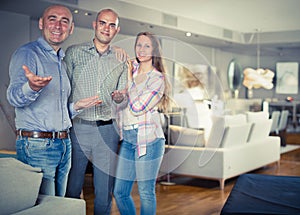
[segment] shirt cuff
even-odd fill
[[[40,93],[42,90],[42,89],[38,91],[35,91],[31,89],[28,82],[27,82],[23,85],[22,90],[24,95],[31,100],[35,100],[40,94]]]
[[[73,102],[69,104],[69,108],[71,115],[71,117],[72,119],[83,111],[83,109],[79,110],[75,110],[74,106],[74,102]]]

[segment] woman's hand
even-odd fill
[[[128,80],[131,81],[133,80],[133,74],[132,76],[133,67],[132,63],[134,63],[129,59],[127,60],[128,72]]]
[[[116,90],[113,92],[112,93],[112,97],[113,101],[114,101],[118,104],[122,102],[124,100],[127,90],[125,89],[123,90]]]

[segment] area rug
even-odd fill
[[[281,154],[289,152],[300,148],[300,145],[292,144],[288,144],[284,147],[281,147],[280,152],[281,150]]]

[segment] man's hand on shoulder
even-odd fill
[[[125,62],[129,57],[125,50],[119,47],[115,46],[113,46],[114,51],[115,49],[116,58],[121,62]]]

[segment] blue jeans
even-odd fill
[[[136,214],[134,203],[131,194],[133,184],[136,179],[137,181],[139,194],[140,196],[141,208],[140,215],[152,215],[156,214],[156,199],[155,188],[156,180],[164,152],[165,140],[161,138],[158,138],[152,142],[147,144],[147,154],[139,158],[136,145],[137,141],[137,129],[133,130],[124,130],[123,135],[124,139],[121,146],[118,161],[115,185],[114,192],[114,196],[121,215],[132,215]]]
[[[71,167],[71,143],[70,139],[54,139],[40,138],[20,137],[18,136],[16,143],[17,158],[21,161],[34,167],[39,167],[42,169],[43,175],[42,183],[40,189],[41,194],[49,195],[64,196],[66,191],[67,182],[68,176],[69,171]]]
[[[114,183],[114,179],[116,167],[117,152],[119,140],[118,132],[115,122],[113,124],[97,126],[96,123],[86,124],[73,121],[73,127],[70,132],[72,143],[72,166],[69,175],[66,197],[80,198],[80,194],[83,187],[88,161],[91,161],[93,165],[93,177],[95,197],[94,202],[94,214],[99,215],[110,214],[112,203],[112,192]]]

